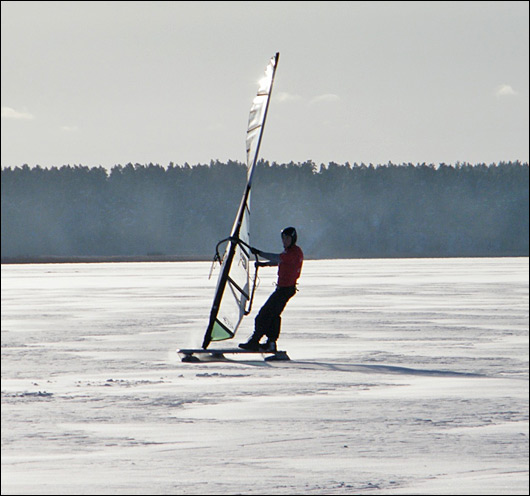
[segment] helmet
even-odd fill
[[[297,238],[297,233],[295,228],[293,227],[286,227],[286,228],[282,230],[281,235],[286,235],[291,237],[292,241],[292,245],[296,244]]]

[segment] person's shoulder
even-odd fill
[[[303,257],[303,251],[298,245],[294,245],[293,247],[296,252]]]

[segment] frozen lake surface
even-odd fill
[[[181,363],[175,349],[200,346],[207,324],[216,278],[208,280],[209,262],[31,265],[2,265],[2,494],[528,494],[528,355],[528,258],[490,259],[331,260],[305,262],[298,293],[286,306],[279,345],[293,358],[291,362],[263,362],[261,355],[232,355],[229,361]],[[260,306],[274,289],[275,269],[262,269],[254,309],[234,340],[220,344],[229,347],[247,339]]]

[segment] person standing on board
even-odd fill
[[[280,334],[281,322],[281,314],[290,298],[297,292],[296,284],[301,272],[303,261],[303,252],[297,244],[297,233],[295,227],[287,227],[280,233],[284,249],[283,253],[277,254],[264,252],[255,248],[250,248],[252,253],[269,261],[267,262],[256,262],[261,266],[278,266],[278,276],[277,287],[260,310],[255,319],[255,330],[248,342],[239,344],[240,348],[251,351],[258,351],[273,352],[277,351],[276,342]],[[263,336],[267,336],[266,344],[259,344]]]

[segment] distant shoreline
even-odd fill
[[[143,256],[131,255],[129,256],[55,256],[1,257],[1,264],[51,264],[55,263],[59,264],[68,263],[122,263],[145,262],[181,262],[204,261],[210,261],[213,259],[203,256],[195,256],[183,255],[179,256],[161,255],[147,255]]]
[[[30,264],[58,264],[81,263],[129,263],[152,262],[212,262],[212,257],[203,256],[179,255],[131,255],[127,256],[119,255],[114,256],[37,256],[1,257],[1,265]],[[511,253],[504,253],[506,254],[494,255],[488,254],[437,256],[436,255],[424,256],[413,255],[409,256],[386,256],[381,254],[370,256],[332,257],[329,259],[405,259],[416,258],[420,259],[431,258],[522,258],[528,258],[529,254]],[[306,256],[306,260],[313,259]]]

